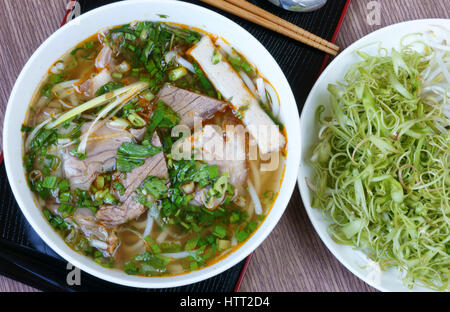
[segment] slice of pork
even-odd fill
[[[119,181],[124,187],[126,191],[122,194],[118,193],[117,196],[122,204],[118,205],[105,205],[101,206],[96,215],[98,220],[111,225],[115,225],[122,224],[139,217],[147,209],[143,205],[135,201],[136,194],[136,190],[148,176],[154,176],[168,179],[168,173],[163,151],[153,156],[148,157],[145,161],[143,165],[133,169],[132,171],[119,177]],[[162,146],[157,134],[154,134],[152,141],[152,145],[157,146]]]
[[[80,229],[84,235],[89,241],[91,246],[95,247],[103,252],[104,256],[114,256],[115,253],[120,244],[119,238],[116,234],[116,228],[107,228],[102,224],[96,221],[94,213],[90,209],[86,208],[77,209],[72,218],[75,223]]]
[[[204,36],[194,48],[190,50],[190,54],[199,64],[216,89],[233,105],[234,109],[241,111],[243,116],[242,120],[249,132],[255,139],[262,154],[267,154],[274,151],[279,151],[285,144],[285,139],[275,124],[259,105],[258,101],[248,89],[240,77],[227,61],[223,58],[219,63],[215,64],[212,61],[214,53],[216,49],[209,36]]]
[[[248,168],[245,144],[245,130],[242,125],[234,126],[228,124],[225,131],[220,127],[216,125],[205,125],[203,129],[194,133],[192,137],[187,139],[192,142],[194,149],[199,152],[195,156],[210,165],[217,165],[220,173],[223,174],[228,173],[229,177],[228,182],[235,187],[236,195],[244,194],[244,187],[247,183],[248,173]],[[209,209],[214,209],[221,205],[224,199],[224,195],[220,198],[207,196],[211,186],[207,186],[196,190],[194,197],[190,204],[199,206],[203,205]]]
[[[114,63],[113,52],[109,46],[108,45],[104,45],[102,49],[97,56],[95,62],[95,67],[99,70],[107,68],[107,69],[112,70],[113,70]]]
[[[63,167],[65,176],[69,181],[72,190],[78,188],[84,190],[88,190],[93,181],[99,173],[114,170],[116,161],[117,151],[121,144],[133,141],[133,135],[126,130],[109,127],[107,123],[96,130],[90,135],[89,140],[86,146],[86,158],[82,160],[70,155],[69,151],[73,146],[68,148],[63,155],[64,162]],[[85,123],[81,130],[82,134],[86,133],[92,123]]]
[[[229,173],[229,178],[228,182],[233,185],[238,193],[243,193],[243,187],[247,184],[248,170],[246,147],[246,136],[245,128],[241,125],[227,125],[225,130],[216,125],[205,125],[202,129],[197,131],[191,136],[176,142],[176,149],[181,149],[183,144],[190,142],[186,145],[191,147],[194,151],[194,159],[203,161],[210,165],[217,165],[220,174]],[[203,203],[204,196],[197,189],[196,196],[196,200]],[[216,202],[214,206],[218,206],[221,202]]]
[[[107,68],[101,70],[97,73],[92,74],[90,78],[85,80],[80,85],[76,87],[76,91],[82,95],[87,99],[91,99],[91,98],[95,97],[97,90],[109,82],[113,80],[111,74],[111,73]]]
[[[158,99],[162,101],[174,110],[181,118],[179,124],[185,125],[191,128],[194,127],[195,122],[207,120],[213,118],[216,113],[222,111],[227,107],[227,103],[210,97],[176,87],[170,85],[166,85],[158,92]]]
[[[224,200],[225,196],[225,194],[219,198],[215,197],[210,197],[208,194],[210,190],[211,186],[207,186],[196,191],[194,197],[190,202],[191,205],[199,206],[203,206],[204,205],[207,209],[211,209],[212,210],[216,208],[222,204]]]

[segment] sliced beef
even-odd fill
[[[130,132],[137,141],[142,141],[144,138],[145,134],[147,130],[147,128],[145,127],[137,129],[130,129]]]
[[[227,103],[210,97],[186,90],[169,85],[165,85],[158,93],[158,99],[162,101],[174,110],[181,118],[179,124],[187,126],[191,128],[194,126],[194,122],[198,120],[202,121],[213,118],[216,113],[223,110],[227,107]]]
[[[147,209],[142,205],[134,200],[137,195],[135,191],[143,182],[148,176],[154,176],[168,179],[168,173],[163,151],[153,156],[147,158],[142,166],[137,167],[130,172],[119,177],[120,182],[124,187],[126,191],[122,194],[116,194],[122,204],[118,205],[105,205],[101,206],[96,215],[98,220],[107,224],[116,225],[125,223],[130,220],[138,218]],[[154,134],[152,141],[153,146],[161,146],[161,142],[156,134]]]
[[[163,152],[161,152],[153,156],[147,158],[142,166],[135,168],[130,172],[121,176],[119,180],[126,190],[123,194],[118,196],[119,200],[123,202],[137,189],[148,176],[153,176],[165,178],[168,178],[168,173],[166,163]],[[161,142],[155,133],[152,140],[152,145],[157,146],[161,146]]]
[[[78,188],[84,190],[88,190],[91,184],[96,177],[98,173],[114,170],[115,166],[117,150],[123,142],[131,142],[133,138],[132,134],[126,130],[111,128],[106,124],[102,126],[92,133],[86,146],[86,158],[82,160],[69,154],[69,149],[73,149],[72,145],[64,154],[64,163],[63,165],[65,176],[69,179],[72,190]],[[85,123],[82,128],[82,135],[88,131],[92,123]]]
[[[111,225],[118,225],[123,224],[129,221],[137,218],[145,212],[146,208],[141,204],[135,201],[131,195],[120,205],[105,205],[101,206],[96,215],[97,219],[106,224]]]

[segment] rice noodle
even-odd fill
[[[58,102],[64,107],[70,109],[74,107],[73,105],[70,105],[65,102],[61,99],[58,99]]]
[[[262,206],[257,193],[251,181],[248,181],[248,190],[251,198],[254,204],[255,213],[258,215],[260,215],[263,213],[262,208]]]
[[[156,239],[156,242],[159,243],[163,242],[167,237],[169,233],[169,229],[167,228],[168,227],[164,228],[160,234]]]
[[[126,247],[127,251],[127,253],[135,255],[138,254],[140,254],[146,250],[146,245],[143,240],[140,240],[135,243],[131,245],[123,245]]]
[[[186,251],[174,253],[161,253],[160,255],[164,257],[175,259],[179,259],[186,258],[186,257],[194,255],[196,251],[194,250],[190,251]]]
[[[140,238],[140,240],[144,240],[144,236],[143,238],[142,234],[135,230],[128,227],[125,227],[120,229],[120,232],[128,231],[134,234]]]
[[[149,210],[149,212],[147,214],[147,219],[146,226],[144,230],[143,235],[144,238],[148,236],[151,233],[154,221],[154,219],[152,215]],[[157,206],[156,202],[151,209],[156,208],[156,204]]]
[[[107,243],[97,240],[93,239],[89,241],[91,246],[99,249],[106,250],[108,249],[108,247]]]
[[[264,80],[260,77],[256,79],[256,82],[257,90],[260,100],[265,104],[267,104],[267,100],[266,91],[264,84]]]
[[[252,176],[255,189],[256,190],[260,190],[261,185],[260,184],[259,171],[258,167],[258,163],[254,161],[249,161],[250,171]]]
[[[166,63],[168,63],[172,60],[175,59],[175,62],[184,67],[193,73],[195,73],[195,70],[192,64],[180,56],[174,51],[169,51],[171,52],[166,53],[165,58]]]
[[[215,41],[215,45],[219,46],[226,54],[230,56],[234,54],[235,54],[232,47],[228,44],[220,37],[217,37],[219,38]]]
[[[124,130],[128,128],[129,127],[129,123],[125,120],[121,118],[116,118],[118,119],[111,120],[107,122],[108,126],[115,129]]]
[[[169,264],[167,268],[168,268],[168,269],[172,274],[176,274],[184,272],[184,269],[181,264],[176,263],[174,264]]]
[[[243,71],[239,71],[239,74],[242,79],[244,82],[246,86],[253,95],[257,98],[259,98],[258,94],[257,93],[255,85],[248,75],[244,72]]]
[[[73,141],[70,139],[66,138],[64,139],[59,139],[57,140],[57,144],[60,145],[66,146],[66,144],[68,144],[70,145],[69,146],[73,144]],[[68,143],[72,143],[70,144]]]
[[[58,61],[58,62],[54,64],[50,70],[50,72],[54,74],[58,74],[62,72],[65,68],[65,66],[63,62],[62,61]]]

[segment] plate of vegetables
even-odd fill
[[[395,24],[374,32],[357,41],[340,54],[325,70],[314,86],[306,102],[301,116],[302,152],[298,183],[304,204],[313,226],[330,251],[353,273],[372,286],[382,291],[448,291],[450,272],[450,166],[450,102],[450,19],[426,19]]]

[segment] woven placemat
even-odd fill
[[[116,290],[206,292],[230,292],[236,289],[242,276],[245,260],[223,273],[202,282],[182,287],[159,290],[144,290],[121,286],[106,282],[83,272],[81,278],[81,286],[70,286],[66,284],[67,268],[67,263],[47,246],[34,231],[23,216],[15,200],[8,183],[4,166],[0,164],[0,274],[8,276],[42,290],[81,291],[99,290],[103,291]],[[199,1],[193,0],[188,2],[204,6],[220,13],[233,20],[246,29],[262,43],[277,61],[287,78],[293,91],[300,111],[320,71],[326,54],[227,13],[221,12],[213,7],[205,5]],[[335,34],[348,0],[330,0],[324,7],[317,11],[308,13],[294,13],[285,11],[274,6],[266,1],[251,0],[249,1],[327,40],[331,40]],[[110,0],[79,0],[82,14],[102,5],[114,2]]]

